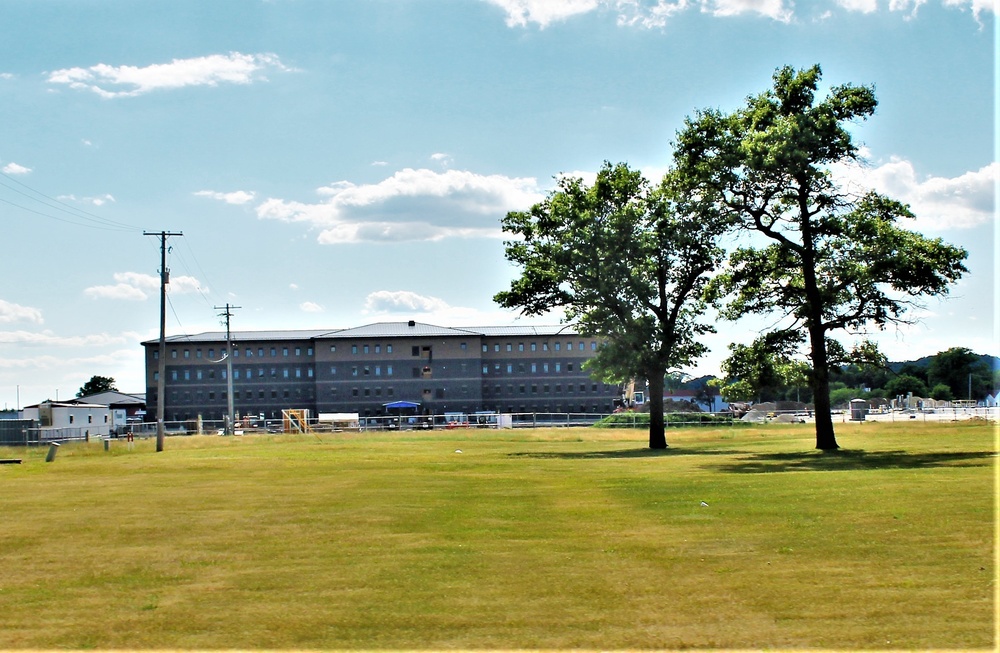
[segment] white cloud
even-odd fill
[[[967,7],[970,8],[976,20],[980,21],[980,15],[984,12],[992,12],[995,16],[998,12],[1000,5],[996,0],[943,0],[944,5],[950,7],[956,7],[963,10]]]
[[[371,162],[371,166],[382,167],[387,166],[389,162],[378,160]]]
[[[665,26],[667,22],[672,16],[685,10],[691,5],[691,0],[657,0],[654,5],[645,0],[616,0],[615,6],[618,11],[618,25],[636,25],[647,28],[660,28]]]
[[[115,202],[116,200],[112,195],[106,194],[95,197],[85,197],[79,198],[72,194],[68,195],[61,195],[56,198],[62,201],[72,201],[87,204],[91,204],[95,206],[102,206],[109,202]]]
[[[3,173],[10,175],[21,175],[30,173],[32,169],[13,162],[10,162],[2,168]]]
[[[47,330],[40,332],[32,332],[31,331],[0,331],[0,344],[16,344],[34,346],[55,346],[76,347],[85,346],[89,347],[96,346],[106,346],[112,344],[123,344],[127,340],[122,336],[113,336],[106,334],[97,334],[81,336],[58,336]]]
[[[735,16],[749,13],[771,18],[781,22],[790,22],[793,15],[792,7],[784,0],[700,0],[701,10],[714,16],[724,17]]]
[[[0,323],[27,322],[35,323],[39,324],[43,323],[42,313],[40,309],[20,305],[2,300],[0,300]]]
[[[292,290],[298,290],[299,286],[295,283],[290,283],[288,287]]]
[[[453,159],[449,154],[445,153],[433,153],[430,158],[434,161],[441,165],[442,167],[446,167],[450,166],[453,161]]]
[[[101,63],[87,68],[77,67],[57,70],[50,73],[48,79],[50,83],[67,85],[71,88],[91,91],[105,98],[132,97],[156,90],[181,88],[191,86],[216,86],[222,83],[247,84],[260,80],[266,80],[265,73],[270,70],[289,71],[275,54],[242,54],[238,52],[232,52],[227,55],[218,54],[187,59],[175,59],[165,64],[154,64],[142,67],[124,65],[116,66]]]
[[[448,308],[448,304],[439,298],[425,296],[409,291],[376,291],[367,296],[364,307],[365,313],[429,313]]]
[[[92,286],[85,289],[83,294],[94,299],[111,299],[131,301],[141,301],[159,292],[160,280],[158,276],[133,272],[114,273],[113,278],[117,283],[113,285]],[[196,278],[189,276],[171,276],[167,289],[169,294],[182,294],[198,292],[206,293],[208,289],[202,287]]]
[[[322,306],[314,302],[306,301],[299,305],[300,310],[310,313],[320,313],[324,311]]]
[[[517,323],[522,324],[556,324],[562,320],[562,316],[554,313],[528,318],[519,317],[516,312],[498,308],[486,311],[470,307],[453,306],[443,299],[414,292],[401,290],[393,291],[383,290],[370,293],[367,297],[362,312],[366,315],[396,319],[403,316],[443,326],[466,327],[474,325],[497,325]]]
[[[921,230],[940,231],[957,228],[969,228],[992,222],[995,214],[994,188],[1000,171],[1000,163],[994,162],[977,170],[967,172],[956,177],[930,177],[919,179],[911,162],[893,156],[887,163],[870,168],[857,165],[837,167],[833,172],[860,193],[867,189],[873,189],[892,198],[909,204],[916,217],[913,227]]]
[[[877,9],[877,0],[836,0],[836,3],[843,8],[849,11],[854,11],[864,13],[874,13]]]
[[[327,200],[317,203],[307,203],[269,198],[256,208],[258,218],[304,223],[321,230],[318,242],[326,244],[371,241],[404,241],[437,240],[450,237],[500,237],[500,217],[510,210],[525,210],[543,197],[534,178],[513,178],[500,175],[482,175],[466,171],[450,170],[441,172],[409,168],[397,172],[379,183],[358,185],[345,180],[317,190]]]
[[[543,29],[552,23],[595,11],[603,11],[615,14],[618,25],[648,28],[662,28],[675,15],[696,7],[703,13],[718,17],[729,17],[745,15],[755,15],[786,23],[794,21],[794,0],[486,0],[507,12],[506,24],[511,27],[525,27],[533,23]],[[970,9],[977,22],[983,12],[997,12],[996,0],[940,0],[944,6],[963,10]],[[828,4],[853,12],[871,14],[877,12],[879,0],[833,0]],[[888,0],[888,11],[905,13],[907,20],[914,18],[918,10],[928,0]],[[831,15],[829,10],[818,10],[820,21]]]
[[[500,7],[507,13],[506,24],[511,27],[524,27],[531,23],[535,23],[544,28],[554,21],[563,20],[572,16],[589,12],[597,8],[599,4],[599,0],[486,0],[492,4]]]
[[[235,205],[243,205],[252,202],[255,198],[257,194],[253,191],[235,191],[226,193],[205,190],[195,192],[194,195],[198,196],[207,197],[225,202],[225,203]]]
[[[132,301],[141,301],[147,299],[148,295],[142,290],[134,286],[124,283],[120,283],[115,285],[108,285],[88,287],[84,290],[84,294],[89,297],[95,299],[108,299]]]
[[[14,74],[8,73],[0,73],[0,79],[7,80],[11,80],[15,78]]]

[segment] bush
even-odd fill
[[[732,416],[698,412],[685,412],[681,413],[665,413],[665,426],[717,425],[733,423],[734,419]],[[650,413],[628,412],[623,412],[611,415],[596,422],[594,426],[600,428],[639,428],[648,429],[650,422]]]

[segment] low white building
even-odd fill
[[[107,437],[112,426],[111,409],[106,405],[70,402],[57,402],[48,400],[39,404],[25,407],[21,412],[23,419],[37,420],[44,433],[42,439],[48,440],[61,439],[88,439],[93,436]]]

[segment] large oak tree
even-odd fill
[[[847,125],[852,121],[868,119],[878,104],[872,87],[834,86],[822,100],[815,97],[822,73],[819,66],[797,71],[788,66],[775,71],[772,89],[748,99],[745,106],[729,114],[714,110],[698,111],[678,134],[674,156],[680,178],[692,199],[703,203],[702,211],[725,215],[740,230],[751,234],[747,244],[730,253],[727,271],[715,286],[719,297],[726,297],[724,316],[735,319],[746,314],[777,314],[779,319],[769,339],[781,352],[791,341],[804,340],[810,361],[809,379],[816,407],[816,447],[823,450],[838,449],[830,408],[830,369],[843,360],[844,349],[831,335],[837,332],[862,333],[869,329],[910,321],[908,309],[922,296],[942,295],[965,271],[966,251],[901,227],[902,222],[914,216],[906,205],[874,192],[855,194],[831,173],[833,164],[854,162],[859,153]]]
[[[700,320],[705,307],[702,296],[710,274],[720,265],[723,254],[716,244],[722,226],[708,214],[693,218],[674,189],[669,175],[654,189],[640,173],[623,164],[605,164],[590,187],[578,178],[561,178],[555,191],[528,211],[507,213],[502,229],[516,238],[506,242],[506,258],[520,267],[520,276],[494,298],[501,305],[533,316],[563,308],[567,322],[575,322],[583,334],[601,337],[602,345],[587,367],[592,374],[609,382],[622,383],[631,378],[644,379],[649,383],[650,420],[649,447],[666,448],[663,408],[664,377],[668,372],[688,365],[707,350],[698,338],[713,328]]]

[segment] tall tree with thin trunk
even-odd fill
[[[576,323],[583,334],[600,337],[603,343],[587,366],[592,375],[617,384],[633,378],[649,381],[650,422],[649,447],[655,449],[666,448],[663,408],[664,377],[668,372],[689,365],[707,350],[698,338],[713,328],[700,320],[705,308],[702,295],[710,275],[720,265],[723,254],[715,242],[723,228],[707,215],[692,217],[673,189],[670,174],[654,189],[640,173],[623,164],[605,164],[591,187],[578,178],[562,178],[547,199],[524,212],[510,212],[503,220],[503,229],[515,238],[506,243],[506,257],[522,270],[509,289],[494,296],[498,304],[533,316],[563,308],[567,321]]]
[[[830,408],[830,370],[845,349],[830,335],[836,332],[855,333],[911,321],[908,310],[922,296],[947,294],[949,286],[965,272],[966,251],[901,227],[898,222],[914,217],[906,205],[873,192],[858,195],[839,183],[831,172],[831,165],[856,161],[859,153],[846,124],[873,115],[877,102],[873,88],[844,85],[831,88],[824,99],[815,98],[822,71],[818,65],[802,71],[785,66],[774,73],[772,89],[748,99],[745,107],[728,114],[715,110],[700,111],[679,131],[674,155],[679,178],[692,199],[703,204],[703,212],[717,212],[729,218],[738,229],[755,235],[729,255],[728,269],[714,286],[715,296],[726,300],[723,316],[737,318],[748,313],[777,314],[781,318],[771,341],[784,345],[798,338],[804,339],[810,361],[809,380],[815,403],[817,449],[838,449]]]

